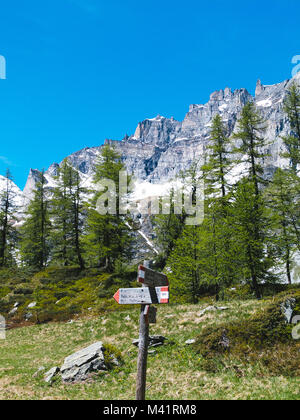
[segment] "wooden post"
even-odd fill
[[[146,260],[143,266],[139,266],[138,273],[138,282],[143,283],[143,288],[137,288],[119,289],[113,297],[117,303],[126,305],[133,304],[141,304],[140,316],[139,343],[139,348],[137,370],[136,393],[136,400],[145,400],[148,347],[149,343],[149,323],[156,323],[156,308],[150,306],[152,303],[163,304],[169,303],[169,286],[167,276],[149,269],[149,264]]]
[[[139,348],[137,370],[136,395],[136,400],[145,400],[146,388],[147,361],[148,352],[149,334],[149,328],[148,317],[145,310],[147,305],[141,305],[140,316],[139,342]],[[149,268],[149,262],[144,260],[144,266]]]
[[[145,311],[146,305],[141,305],[140,319],[139,342],[139,346],[138,363],[137,372],[136,395],[136,400],[145,400],[146,384],[147,358],[148,354],[149,329],[149,325],[147,321],[147,316],[145,315]]]

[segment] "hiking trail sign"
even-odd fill
[[[145,260],[144,265],[138,266],[138,276],[137,281],[143,284],[143,287],[137,288],[132,288],[120,289],[115,293],[114,298],[119,304],[130,305],[137,304],[141,304],[140,317],[139,348],[137,374],[136,397],[137,400],[145,400],[147,363],[149,336],[149,323],[156,323],[156,316],[157,308],[149,306],[152,304],[164,304],[169,303],[169,284],[167,276],[163,274],[150,269],[146,266],[149,264]]]
[[[139,304],[164,304],[169,303],[169,287],[156,287],[154,288],[144,287],[141,288],[135,288],[119,289],[114,296],[114,299],[120,304],[126,305]]]

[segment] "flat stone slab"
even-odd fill
[[[78,351],[75,353],[67,357],[64,361],[64,363],[61,369],[62,372],[75,366],[79,367],[98,357],[102,358],[104,361],[103,348],[103,343],[101,342],[97,342],[88,347]]]
[[[61,368],[61,373],[63,381],[69,382],[70,381],[81,381],[86,379],[90,373],[102,370],[107,370],[104,359],[104,348],[102,342],[97,342],[69,356],[64,360],[64,364]]]
[[[67,383],[70,382],[79,382],[84,381],[90,378],[92,374],[101,371],[107,371],[115,366],[119,366],[120,364],[118,358],[114,354],[110,354],[110,359],[107,365],[105,363],[104,353],[105,349],[102,342],[99,341],[91,345],[76,352],[65,358],[62,368],[55,367],[49,370],[44,376],[44,378],[47,383],[51,383],[54,376],[60,373],[63,382]],[[44,369],[44,367],[40,367],[34,375],[34,377],[38,376]]]

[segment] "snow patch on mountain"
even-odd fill
[[[8,183],[8,188],[11,192],[12,199],[13,201],[13,205],[17,207],[18,208],[22,208],[24,204],[24,195],[22,191],[20,189],[13,181],[9,180],[8,181],[6,177],[0,175],[0,194],[7,190],[7,181]]]
[[[259,107],[271,107],[273,103],[272,102],[271,100],[267,99],[265,100],[263,100],[256,102],[256,105]]]

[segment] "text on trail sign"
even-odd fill
[[[140,265],[138,269],[138,282],[145,284],[143,285],[149,287],[168,286],[169,284],[167,276],[161,273],[157,272],[154,271],[141,265]]]
[[[169,303],[169,287],[156,287],[150,288],[146,287],[144,288],[137,288],[119,289],[115,295],[114,294],[114,299],[120,304],[125,304],[123,305],[130,304],[164,304]]]

